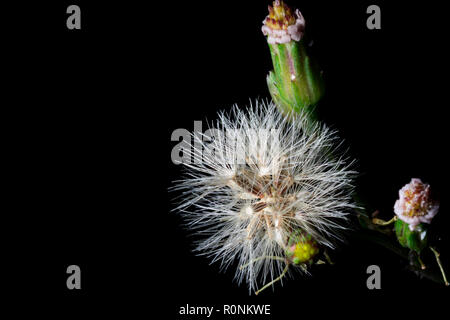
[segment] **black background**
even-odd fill
[[[176,142],[169,141],[173,130],[181,127],[193,131],[194,120],[214,119],[217,111],[229,108],[235,103],[244,108],[250,99],[269,97],[264,79],[271,68],[270,53],[260,29],[269,1],[213,1],[141,3],[96,1],[59,1],[17,6],[11,11],[15,17],[8,26],[5,64],[11,68],[5,88],[10,115],[5,116],[5,144],[11,147],[7,172],[12,175],[6,196],[12,205],[8,210],[4,247],[12,257],[4,260],[9,271],[4,276],[13,283],[13,298],[30,297],[38,306],[59,316],[97,314],[141,314],[148,317],[160,311],[166,319],[195,319],[176,315],[180,307],[186,305],[271,304],[272,320],[287,317],[358,317],[394,315],[415,318],[420,310],[429,312],[442,310],[450,289],[418,277],[405,269],[405,261],[375,245],[350,239],[335,258],[337,264],[314,269],[312,277],[291,279],[257,297],[249,296],[246,286],[238,287],[232,280],[232,271],[222,273],[205,258],[193,256],[189,231],[181,229],[179,216],[169,212],[174,206],[167,189],[179,175],[180,168],[171,163],[170,153]],[[299,7],[306,19],[308,40],[314,40],[309,52],[318,59],[326,80],[326,95],[319,105],[320,114],[326,123],[338,130],[357,159],[360,172],[358,187],[374,209],[380,209],[382,218],[390,218],[399,188],[415,176],[430,184],[442,207],[433,224],[444,265],[450,270],[447,164],[447,129],[448,55],[446,43],[448,29],[444,10],[437,2],[379,1],[289,1],[291,5]],[[82,30],[66,30],[66,7],[78,3],[82,12]],[[82,290],[66,289],[66,267],[72,264],[80,265],[82,272]],[[382,12],[382,30],[367,30],[366,7],[378,3]],[[382,290],[368,290],[366,268],[373,263],[381,267]],[[428,266],[436,267],[431,256],[426,256]]]

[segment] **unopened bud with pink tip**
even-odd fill
[[[277,44],[287,43],[292,40],[296,41],[300,41],[304,33],[305,21],[301,13],[297,8],[294,15],[290,8],[282,1],[275,1],[273,7],[269,6],[269,14],[263,22],[262,33],[268,36],[268,43],[273,44]]]
[[[273,2],[273,7],[269,6],[269,15],[264,19],[262,29],[263,34],[267,37],[267,41],[270,49],[274,70],[270,72],[267,78],[267,82],[269,90],[274,101],[280,110],[285,115],[291,115],[299,113],[305,113],[309,115],[312,120],[317,120],[315,113],[315,106],[323,94],[323,82],[322,75],[317,66],[308,55],[304,42],[305,20],[298,9],[294,11],[290,8],[282,1],[277,0]]]

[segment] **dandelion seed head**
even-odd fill
[[[316,255],[315,244],[299,247],[288,243],[295,232],[307,235],[318,245],[332,248],[346,228],[345,223],[348,214],[354,206],[351,200],[352,182],[355,172],[350,169],[352,164],[337,152],[340,144],[335,132],[322,125],[309,122],[305,117],[284,118],[272,102],[257,102],[243,111],[236,106],[228,113],[220,112],[213,137],[200,137],[190,152],[194,162],[185,164],[187,176],[173,188],[182,191],[181,202],[177,208],[185,219],[190,229],[201,236],[196,248],[199,253],[204,254],[221,263],[221,267],[225,269],[236,263],[246,268],[237,268],[236,277],[238,282],[246,281],[251,292],[260,284],[278,277],[289,260],[289,248],[298,253],[299,261]],[[263,257],[285,257],[286,261],[279,259],[263,259]]]

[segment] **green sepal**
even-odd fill
[[[399,242],[402,246],[410,249],[418,253],[420,253],[427,246],[428,240],[427,227],[423,224],[418,224],[414,230],[410,230],[409,224],[399,219],[395,223],[395,230],[397,238]]]
[[[322,96],[324,91],[323,78],[316,64],[311,60],[306,51],[303,40],[299,41],[293,41],[283,44],[269,44],[274,70],[270,72],[267,78],[267,84],[273,100],[284,114],[306,112],[314,120],[318,120],[315,111],[315,106]]]

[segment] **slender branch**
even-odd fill
[[[289,264],[287,264],[283,271],[280,275],[279,277],[278,277],[272,281],[263,286],[262,288],[255,292],[255,295],[258,295],[259,293],[267,288],[273,284],[278,281],[287,273],[289,266]]]
[[[431,251],[434,253],[435,257],[441,272],[443,279],[444,282],[446,286],[449,286],[449,284],[446,277],[445,272],[442,265],[439,257],[440,255],[434,248],[430,246]]]
[[[393,223],[397,220],[397,216],[394,216],[393,218],[388,221],[385,221],[381,219],[375,218],[372,219],[372,223],[376,224],[377,225],[384,226],[389,225]]]

